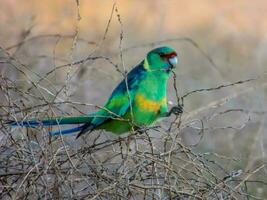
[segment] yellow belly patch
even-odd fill
[[[151,112],[158,112],[160,109],[161,105],[162,105],[166,104],[167,100],[166,101],[166,97],[159,101],[155,101],[155,100],[148,99],[141,94],[137,94],[135,98],[136,100],[136,105],[140,108],[146,111]]]

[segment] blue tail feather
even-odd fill
[[[22,126],[27,127],[34,127],[44,125],[49,125],[47,124],[42,123],[44,122],[32,121],[11,121],[6,123],[8,124],[12,127]]]
[[[52,135],[62,135],[69,134],[80,131],[82,130],[83,126],[81,126],[77,127],[68,129],[53,131],[50,131],[49,134]]]
[[[83,115],[85,116],[71,117],[58,117],[47,119],[45,119],[40,121],[36,120],[20,121],[15,121],[11,120],[6,122],[6,124],[8,124],[12,127],[22,126],[24,127],[28,127],[47,126],[59,125],[70,124],[81,124],[90,122],[92,119],[92,117],[87,115]]]

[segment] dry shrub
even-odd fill
[[[88,134],[77,140],[72,135],[50,137],[48,132],[52,127],[20,128],[12,129],[5,124],[6,120],[27,120],[33,118],[41,119],[60,115],[75,115],[84,114],[86,110],[92,110],[100,105],[71,100],[76,88],[87,69],[83,66],[90,66],[94,69],[94,64],[99,61],[115,70],[124,77],[126,69],[124,65],[124,53],[137,48],[151,48],[162,43],[186,41],[200,52],[203,57],[216,69],[213,61],[191,38],[179,38],[155,42],[123,49],[123,31],[121,17],[115,3],[101,43],[87,41],[78,37],[79,30],[77,25],[74,35],[63,36],[59,35],[43,35],[30,38],[26,37],[16,45],[6,48],[1,47],[1,56],[0,65],[3,70],[0,78],[1,88],[0,97],[1,101],[0,110],[1,117],[0,150],[0,183],[1,199],[149,199],[263,199],[267,192],[263,191],[267,184],[264,180],[265,163],[260,159],[253,161],[252,165],[245,168],[242,164],[243,160],[214,152],[198,148],[204,137],[208,132],[217,130],[227,133],[231,130],[241,131],[249,123],[251,114],[265,115],[266,111],[253,111],[238,107],[220,110],[226,103],[235,98],[254,89],[255,83],[262,88],[266,88],[265,75],[229,83],[209,88],[202,88],[188,92],[183,95],[178,94],[176,73],[174,76],[173,86],[177,103],[184,104],[189,96],[211,92],[220,92],[226,88],[234,88],[240,85],[246,85],[242,90],[238,89],[233,93],[210,103],[196,110],[186,112],[180,116],[172,117],[154,127],[120,137],[114,136],[109,133],[98,131]],[[55,47],[62,38],[72,39],[71,53],[65,56],[57,57],[54,50],[51,57],[47,56],[45,64],[51,63],[51,67],[43,73],[36,72],[34,61],[30,58],[23,60],[24,64],[17,57],[16,53],[26,45],[38,49],[31,41],[46,41],[48,37],[52,39]],[[98,51],[106,37],[113,14],[121,26],[119,45],[119,54],[111,54],[107,56],[98,55]],[[241,125],[235,126],[230,123],[220,127],[215,126],[209,127],[204,126],[213,119],[231,113],[240,113],[245,116]],[[77,44],[94,45],[94,52],[79,61],[74,61],[74,54]],[[194,142],[189,145],[184,142],[183,134],[194,134]],[[63,64],[55,66],[55,60]],[[43,57],[34,58],[40,61],[39,66]],[[78,11],[77,22],[81,18]],[[118,55],[119,61],[113,58]],[[69,62],[68,55],[72,58]]]

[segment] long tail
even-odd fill
[[[74,128],[66,129],[60,130],[62,129],[55,131],[50,131],[49,134],[52,135],[62,135],[69,134],[81,131],[83,129],[84,125],[80,126]]]
[[[85,116],[69,117],[61,117],[49,118],[39,121],[35,119],[30,120],[26,121],[9,121],[6,123],[13,127],[19,126],[28,127],[47,126],[58,125],[75,124],[79,124],[90,123],[92,119],[92,116],[91,116],[83,115]]]
[[[51,136],[52,135],[68,134],[80,131],[84,128],[84,124],[91,124],[90,123],[93,117],[89,115],[82,115],[84,116],[70,117],[61,117],[49,118],[39,121],[35,119],[30,120],[26,121],[8,121],[7,124],[8,124],[12,127],[22,126],[25,127],[31,127],[44,126],[63,125],[82,124],[83,124],[83,125],[73,128],[49,132]]]

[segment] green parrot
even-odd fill
[[[182,113],[182,106],[174,106],[168,113],[167,102],[167,83],[171,73],[172,69],[176,67],[178,61],[177,58],[177,54],[173,48],[164,46],[154,49],[148,53],[145,59],[138,65],[130,71],[127,75],[114,90],[104,106],[94,113],[90,113],[85,115],[70,117],[65,117],[61,116],[53,118],[48,118],[41,121],[34,119],[27,121],[11,121],[7,122],[12,126],[20,126],[31,127],[42,126],[63,125],[78,124],[79,126],[72,128],[61,130],[51,131],[50,135],[68,134],[78,132],[77,138],[84,134],[84,133],[102,129],[118,135],[131,131],[150,126],[160,118],[170,116],[172,113],[177,114]]]

